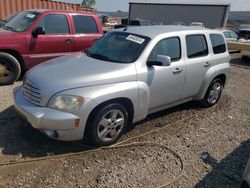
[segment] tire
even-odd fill
[[[223,81],[219,78],[217,78],[213,80],[208,88],[208,89],[205,96],[203,100],[201,101],[204,106],[207,107],[211,107],[215,105],[219,100],[223,90],[224,86]]]
[[[240,184],[239,188],[250,188],[250,187],[246,181],[242,181]]]
[[[11,55],[7,53],[3,52],[0,52],[0,85],[4,85],[13,84],[19,77],[21,73],[21,67],[17,59]]]
[[[245,55],[241,55],[243,56],[241,57],[243,61],[248,61],[249,60],[249,56]]]
[[[96,113],[93,113],[87,126],[87,135],[86,135],[91,145],[96,146],[107,146],[112,144],[116,142],[122,135],[123,134],[127,127],[128,121],[128,113],[126,108],[122,105],[117,103],[112,103],[114,104],[109,104],[97,110]]]

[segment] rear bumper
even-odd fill
[[[21,86],[13,90],[14,99],[14,103],[15,107],[19,114],[27,120],[34,128],[39,130],[44,133],[48,136],[54,139],[59,140],[68,141],[81,140],[83,137],[83,130],[82,130],[75,126],[76,121],[81,121],[79,117],[73,114],[66,112],[59,111],[52,109],[44,107],[40,107],[33,104],[26,100],[23,95],[22,87]]]

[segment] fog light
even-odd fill
[[[57,131],[47,130],[45,130],[45,133],[48,137],[53,138],[58,138],[59,134],[58,135]]]

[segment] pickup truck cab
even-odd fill
[[[38,64],[53,58],[78,52],[88,48],[93,44],[95,40],[99,39],[103,34],[101,23],[97,15],[92,13],[64,11],[48,10],[27,10],[19,13],[5,24],[0,30],[0,85],[5,84],[10,84],[19,78],[21,71],[25,71]]]
[[[223,89],[229,80],[230,68],[229,62],[230,58],[223,33],[219,31],[211,30],[199,27],[175,26],[144,26],[140,27],[130,27],[110,32],[100,39],[87,51],[73,55],[59,58],[39,65],[27,72],[22,86],[14,90],[15,107],[33,127],[43,132],[51,138],[59,140],[79,140],[86,136],[94,146],[109,145],[117,141],[128,126],[145,118],[149,114],[192,100],[198,100],[208,107],[215,105],[219,99]]]

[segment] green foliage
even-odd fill
[[[82,4],[80,4],[84,7],[89,7],[93,8],[93,7],[96,3],[96,1],[94,0],[83,0]]]

